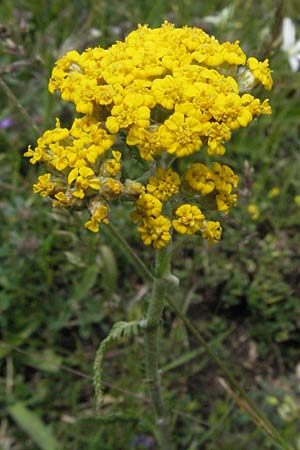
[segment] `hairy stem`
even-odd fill
[[[149,392],[152,405],[155,414],[158,433],[158,439],[161,450],[171,450],[174,448],[172,442],[169,419],[166,410],[162,396],[158,357],[159,359],[159,345],[158,347],[159,332],[165,294],[167,286],[167,281],[163,278],[169,273],[170,255],[169,250],[162,249],[156,251],[156,263],[155,272],[156,276],[153,282],[152,294],[149,303],[147,315],[147,327],[145,333],[145,357],[146,377],[149,388]]]
[[[281,434],[280,431],[275,428],[262,411],[249,396],[242,386],[227,367],[218,356],[192,323],[170,298],[163,289],[161,295],[166,301],[168,305],[183,322],[187,328],[214,361],[224,374],[232,387],[239,395],[243,400],[247,406],[246,412],[255,423],[259,429],[266,433],[281,449],[288,450],[294,450]],[[147,282],[152,281],[153,285],[153,290],[152,297],[156,295],[155,292],[158,287],[154,284],[166,278],[165,285],[171,282],[175,287],[174,280],[170,275],[169,271],[170,261],[170,255],[166,249],[160,250],[158,252],[156,263],[156,272],[154,276],[148,269],[144,271],[144,264],[132,248],[127,244],[125,249],[130,255],[135,254],[135,256],[132,260],[136,268],[142,272]],[[156,316],[156,306],[158,302],[151,300],[149,305],[148,320],[152,315]],[[156,371],[153,369],[158,380],[158,398],[162,398],[161,393],[157,357],[157,350],[156,353]],[[148,357],[146,348],[146,364],[147,378],[151,380],[151,376],[148,375],[148,367],[154,367],[151,362],[151,358]],[[161,443],[161,449],[174,449],[167,441],[164,447]],[[163,436],[170,436],[168,429],[168,420],[162,423],[166,424],[167,433],[161,432]],[[159,423],[160,416],[166,417],[166,412],[157,414]],[[159,314],[158,322],[160,321],[162,309],[162,305]],[[151,402],[159,407],[159,403]],[[151,331],[151,319],[149,328]],[[152,380],[157,379],[152,376]],[[158,337],[156,340],[156,346]]]

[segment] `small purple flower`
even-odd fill
[[[155,442],[153,438],[144,434],[141,434],[133,439],[131,442],[132,449],[133,448],[137,448],[135,447],[144,448],[148,450],[154,450],[155,448]],[[144,447],[139,447],[142,445]]]
[[[8,116],[0,120],[0,129],[5,129],[11,127],[13,124],[14,126],[14,121],[12,117]]]

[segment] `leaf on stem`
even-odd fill
[[[108,349],[114,342],[118,341],[122,338],[129,338],[137,335],[141,329],[146,327],[146,320],[142,320],[138,321],[124,322],[124,321],[115,323],[107,337],[102,341],[98,350],[96,354],[94,365],[94,383],[97,402],[97,407],[101,404],[103,397],[102,383],[103,365],[103,360],[106,353]]]

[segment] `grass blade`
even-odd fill
[[[17,402],[8,408],[10,414],[15,421],[31,438],[40,450],[58,450],[59,446],[58,442],[47,426],[41,420],[36,413],[33,412],[29,409],[22,402]]]

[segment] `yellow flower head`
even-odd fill
[[[112,151],[112,154],[113,158],[111,159],[106,160],[101,167],[100,172],[101,175],[105,177],[116,177],[119,173],[121,169],[121,162],[120,164],[121,157],[121,153],[118,151]]]
[[[101,179],[101,194],[107,201],[112,200],[118,197],[122,194],[124,190],[124,186],[123,185],[120,181],[110,177],[109,178],[105,178]]]
[[[155,196],[157,198],[162,201],[166,201],[167,200],[179,191],[180,182],[180,178],[178,174],[171,169],[158,168],[156,172],[156,177],[150,177],[147,187],[148,192]]]
[[[217,221],[207,221],[205,224],[204,228],[202,230],[202,237],[208,241],[211,244],[217,243],[221,238],[222,232],[222,228],[219,222]]]
[[[86,228],[93,232],[98,232],[100,223],[104,223],[106,224],[109,222],[107,217],[108,213],[108,207],[105,205],[98,205],[94,210],[90,220],[87,221],[84,225]]]
[[[138,230],[145,245],[150,245],[152,244],[155,248],[159,249],[165,247],[171,239],[171,235],[169,231],[171,226],[170,220],[161,215],[155,218],[153,216],[143,220],[143,224],[138,227]]]
[[[207,195],[215,189],[215,184],[212,171],[205,165],[201,163],[193,163],[190,167],[186,172],[185,177],[189,185],[195,190],[199,192],[203,195]]]
[[[210,242],[217,242],[221,236],[220,222],[207,221],[198,206],[192,205],[197,201],[201,206],[227,213],[236,202],[237,176],[229,166],[211,160],[214,155],[222,156],[225,152],[225,146],[237,129],[248,126],[257,116],[272,113],[267,99],[259,99],[249,92],[259,83],[269,90],[273,85],[268,59],[262,62],[253,57],[247,58],[238,41],[221,43],[197,27],[177,27],[165,21],[158,29],[140,25],[124,39],[105,49],[100,47],[90,48],[80,53],[73,49],[57,61],[51,75],[48,88],[51,93],[58,91],[64,101],[73,103],[75,111],[80,114],[69,127],[62,127],[58,118],[53,129],[47,130],[38,140],[35,149],[29,146],[24,155],[32,164],[41,163],[46,169],[34,185],[34,191],[44,197],[50,197],[53,206],[91,211],[91,216],[84,226],[95,233],[101,223],[107,223],[108,209],[124,201],[136,207],[130,216],[138,226],[143,242],[156,248],[164,247],[171,239],[171,223],[176,232],[189,235],[199,232]],[[119,150],[112,148],[116,142]]]
[[[94,171],[88,167],[83,166],[81,167],[72,169],[68,176],[68,184],[71,185],[75,182],[75,190],[73,190],[72,195],[81,199],[85,197],[85,194],[89,189],[98,190],[100,189],[100,183],[99,179],[95,177]]]
[[[196,206],[188,204],[184,204],[177,208],[175,212],[175,216],[178,217],[172,221],[172,225],[177,232],[183,234],[194,234],[201,229],[205,217],[200,209]]]
[[[128,179],[126,179],[124,185],[124,191],[127,196],[134,198],[138,197],[142,194],[145,193],[145,186],[139,182]]]
[[[226,214],[228,213],[230,208],[236,204],[237,200],[237,195],[235,194],[229,194],[226,192],[221,192],[216,195],[216,202],[218,210],[225,213]]]
[[[33,191],[38,194],[39,192],[42,197],[46,197],[50,195],[54,190],[55,186],[53,182],[50,181],[51,177],[51,173],[47,173],[43,175],[38,177],[38,181],[37,183],[33,185]]]
[[[136,210],[130,214],[132,219],[135,224],[145,218],[153,217],[157,217],[161,214],[162,208],[162,204],[157,198],[150,194],[146,193],[140,195],[135,204]]]
[[[238,177],[230,167],[226,165],[222,165],[216,162],[214,162],[212,166],[213,175],[213,179],[215,183],[216,189],[217,191],[226,193],[230,195],[232,188],[236,188],[238,184]]]
[[[272,77],[271,76],[271,72],[269,68],[269,60],[267,59],[262,62],[259,62],[256,58],[252,57],[250,57],[247,62],[250,70],[253,74],[256,80],[260,82],[267,90],[271,89],[273,85]]]

